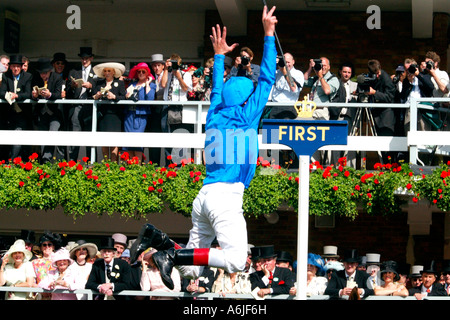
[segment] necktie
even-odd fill
[[[110,279],[111,273],[111,267],[108,263],[106,266],[106,274],[108,279]]]
[[[429,293],[430,293],[430,289],[427,289],[426,292]]]
[[[273,280],[273,273],[270,271],[269,281],[269,285],[271,285]]]

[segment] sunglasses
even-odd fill
[[[53,244],[49,243],[44,243],[40,246],[45,247],[53,247]]]
[[[140,74],[145,74],[148,72],[145,70],[137,70],[137,73]]]

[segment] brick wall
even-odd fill
[[[398,262],[406,262],[406,254],[409,235],[409,227],[407,223],[407,213],[394,216],[371,216],[365,213],[360,213],[355,220],[336,216],[334,228],[316,228],[314,215],[309,217],[309,228],[308,251],[319,254],[323,254],[323,246],[334,245],[338,247],[338,253],[342,255],[346,249],[357,249],[360,256],[369,253],[380,253],[382,261],[393,259]],[[297,246],[297,214],[292,211],[278,211],[279,221],[275,224],[269,224],[265,218],[247,218],[247,224],[249,243],[256,245],[274,245],[276,250],[288,251],[296,258]],[[413,236],[415,263],[425,263],[431,259],[441,260],[443,256],[444,238],[444,213],[433,213],[433,222],[430,228],[430,234],[425,236]]]
[[[276,15],[278,19],[277,32],[283,52],[290,52],[294,55],[297,68],[303,71],[307,68],[310,58],[318,58],[324,55],[330,59],[332,72],[337,73],[338,66],[345,61],[351,61],[355,66],[356,75],[367,71],[367,60],[376,59],[380,61],[383,69],[390,74],[395,71],[395,67],[408,57],[412,57],[419,61],[424,60],[424,54],[430,50],[436,51],[441,57],[441,70],[447,70],[447,54],[449,17],[445,14],[435,14],[434,20],[433,39],[412,39],[412,18],[410,12],[401,13],[395,12],[381,12],[381,30],[369,30],[365,24],[369,15],[365,13],[334,12],[278,11]],[[229,42],[236,42],[243,46],[249,46],[255,53],[254,63],[259,63],[262,55],[262,46],[263,30],[261,22],[261,11],[248,11],[248,32],[246,37],[229,37]],[[211,32],[211,27],[221,22],[219,14],[215,11],[208,11],[205,16],[205,58],[213,56],[213,52],[209,36]],[[239,53],[236,49],[230,56],[234,57]]]

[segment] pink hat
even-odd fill
[[[52,254],[52,263],[53,267],[57,267],[56,264],[57,261],[64,260],[68,260],[70,266],[74,262],[70,257],[69,251],[65,248],[63,247]]]
[[[150,69],[147,64],[148,63],[142,62],[135,66],[130,70],[128,78],[133,79],[137,78],[137,71],[142,69],[146,70],[148,74],[153,80],[155,79],[153,75],[151,73]]]

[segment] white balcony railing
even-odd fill
[[[179,102],[159,101],[139,101],[135,102],[127,100],[116,102],[93,100],[69,100],[63,99],[54,101],[38,100],[40,101],[26,100],[22,103],[46,103],[66,105],[75,104],[93,104],[92,131],[58,131],[58,135],[51,131],[19,130],[15,131],[7,130],[0,131],[0,145],[25,145],[86,146],[91,148],[90,156],[91,162],[96,160],[96,147],[103,146],[151,147],[158,148],[194,148],[194,160],[197,164],[202,162],[202,149],[204,145],[205,135],[202,131],[202,126],[206,120],[206,116],[210,103],[206,101],[191,101],[183,102],[183,123],[189,123],[194,125],[194,133],[156,133],[152,132],[138,133],[112,132],[97,132],[97,105],[102,104],[141,105],[179,105]],[[348,144],[344,146],[324,146],[319,150],[341,150],[366,152],[371,151],[387,151],[410,152],[410,162],[414,164],[420,163],[419,152],[428,152],[431,145],[437,147],[436,153],[450,154],[450,132],[442,131],[417,131],[417,115],[419,109],[429,109],[448,113],[448,108],[435,108],[431,106],[421,104],[421,102],[450,102],[450,98],[420,98],[412,99],[410,104],[384,104],[352,103],[348,104],[340,103],[318,104],[318,107],[328,106],[366,109],[383,108],[397,108],[410,109],[411,113],[410,129],[406,137],[390,136],[378,136],[366,130],[365,132],[361,129],[358,135],[348,137]],[[259,145],[261,150],[286,150],[290,147],[277,144],[266,144],[262,142],[262,134],[259,134]],[[293,104],[268,102],[268,106],[284,106]],[[4,99],[0,103],[7,103]]]

